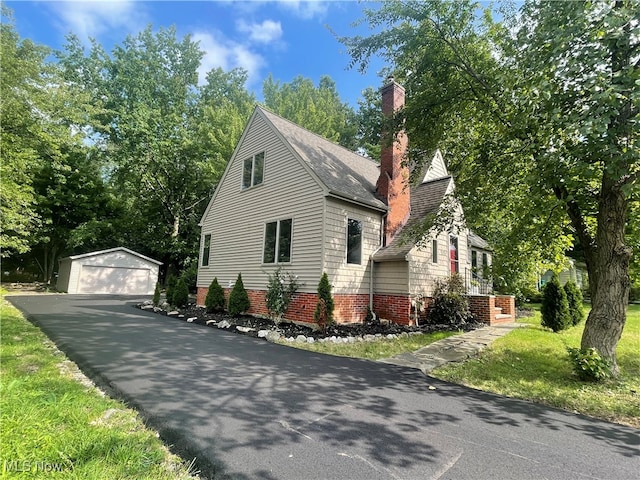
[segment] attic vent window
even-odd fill
[[[264,162],[265,152],[261,152],[253,156],[244,160],[243,165],[242,190],[244,189],[261,184],[263,182]]]

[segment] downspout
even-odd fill
[[[374,281],[374,263],[373,256],[370,256],[370,278],[369,299],[369,309],[373,314],[373,303]]]
[[[375,263],[373,257],[377,251],[379,251],[384,245],[384,227],[388,213],[384,213],[382,216],[381,221],[379,236],[379,246],[370,256],[370,276],[369,299],[369,308],[375,319],[376,315],[373,308],[374,282],[374,265]]]

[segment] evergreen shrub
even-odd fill
[[[153,298],[153,305],[157,307],[159,305],[161,292],[160,286],[160,282],[156,282]]]
[[[188,287],[184,280],[181,277],[177,282],[175,287],[173,291],[173,304],[177,307],[181,308],[185,307],[188,303],[189,297],[189,292]]]
[[[581,291],[576,283],[571,280],[564,285],[564,290],[567,297],[571,319],[574,326],[579,324],[584,320],[583,297]]]
[[[173,275],[169,275],[166,281],[166,302],[171,305],[175,305],[173,298],[174,291],[177,283],[177,278]]]
[[[549,328],[555,332],[559,332],[568,328],[572,325],[572,321],[567,296],[564,289],[560,284],[558,277],[554,274],[551,281],[546,284],[544,288],[541,308],[542,320],[542,326]]]
[[[314,313],[314,320],[324,332],[328,326],[334,322],[333,321],[334,302],[331,291],[332,288],[326,272],[324,272],[319,282],[317,291],[318,295],[318,301]]]
[[[237,316],[243,312],[246,312],[250,307],[250,303],[248,294],[243,284],[241,273],[239,273],[237,279],[229,296],[228,309],[230,315]]]
[[[225,301],[224,290],[220,285],[216,276],[211,283],[208,290],[205,300],[205,305],[207,312],[211,313],[214,312],[222,311],[225,305]]]

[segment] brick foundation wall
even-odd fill
[[[369,296],[365,294],[335,294],[334,299],[334,318],[337,323],[363,322],[366,316],[369,302]],[[290,321],[314,323],[314,313],[317,302],[317,293],[296,293],[284,317]],[[262,290],[247,290],[250,302],[250,308],[247,314],[267,316],[268,312],[265,299],[266,291]],[[203,305],[209,288],[198,287],[196,298],[197,305]],[[228,299],[231,289],[224,288],[225,298]]]
[[[411,298],[407,295],[393,295],[375,294],[373,301],[373,309],[379,318],[389,320],[395,323],[406,325],[410,325],[414,323],[411,317]]]

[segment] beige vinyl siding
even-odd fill
[[[374,293],[379,294],[402,294],[406,295],[409,291],[408,278],[408,262],[402,260],[398,261],[380,262],[374,264]]]
[[[208,267],[199,267],[197,286],[208,287],[215,276],[224,288],[234,283],[238,273],[242,273],[244,285],[249,289],[267,289],[268,275],[277,268],[277,264],[263,264],[264,233],[266,223],[289,218],[293,220],[292,233],[291,262],[282,265],[284,269],[299,277],[299,281],[305,285],[299,291],[315,292],[321,273],[322,231],[323,189],[271,129],[260,115],[255,115],[253,120],[235,153],[216,194],[215,198],[202,222],[200,259],[202,255],[204,235],[211,234],[210,262]],[[242,178],[243,160],[261,151],[265,152],[263,184],[242,190]]]
[[[329,277],[334,293],[368,294],[370,289],[370,257],[380,244],[380,235],[382,218],[380,213],[364,207],[341,201],[327,196],[325,208],[324,270]],[[362,221],[362,247],[360,264],[348,264],[346,256],[347,242],[347,222],[348,218]]]
[[[424,242],[424,246],[416,246],[408,253],[409,267],[409,289],[412,294],[419,294],[432,295],[435,281],[439,279],[445,279],[449,277],[451,273],[449,250],[449,242],[450,234],[446,232],[442,232],[435,237],[432,235],[428,236],[428,240]],[[458,252],[459,274],[465,275],[465,268],[470,268],[469,251],[467,245],[467,230],[462,228],[459,233],[453,236],[458,236]],[[438,255],[438,262],[433,264],[432,240],[437,237]]]
[[[431,164],[424,177],[423,182],[431,181],[445,177],[449,175],[448,171],[445,164],[444,160],[440,151],[438,150],[435,154],[432,160]]]

